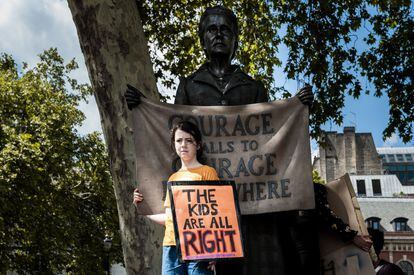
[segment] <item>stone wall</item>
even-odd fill
[[[355,133],[355,127],[344,127],[344,133],[330,132],[325,132],[324,137],[325,145],[319,147],[319,157],[315,158],[314,161],[313,168],[317,170],[323,179],[329,182],[330,181],[340,177],[346,173],[353,175],[359,175],[382,174],[381,162],[376,149],[371,133]]]

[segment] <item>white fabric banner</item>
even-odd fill
[[[224,180],[232,180],[236,181],[241,214],[253,214],[314,208],[314,195],[312,183],[311,160],[308,120],[308,108],[295,97],[285,100],[237,106],[213,106],[209,107],[174,105],[142,99],[142,103],[132,111],[136,161],[136,179],[140,192],[144,194],[144,201],[139,206],[138,211],[142,214],[154,214],[164,212],[163,203],[163,185],[174,171],[173,166],[174,152],[170,146],[170,130],[174,124],[181,120],[188,120],[198,125],[202,133],[206,163],[215,168],[220,178]]]

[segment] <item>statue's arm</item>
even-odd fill
[[[257,81],[258,88],[258,92],[256,100],[256,103],[268,102],[269,100],[268,93],[264,86],[264,85],[261,81]]]
[[[174,104],[186,105],[190,105],[190,104],[187,93],[185,89],[186,83],[186,78],[180,78],[180,82],[178,87],[177,90],[175,99]]]

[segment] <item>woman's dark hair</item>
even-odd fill
[[[206,30],[205,22],[209,15],[223,15],[227,17],[230,21],[232,26],[232,30],[235,36],[235,44],[233,53],[234,54],[230,57],[233,58],[236,52],[238,45],[238,37],[239,31],[238,27],[237,18],[233,11],[223,6],[217,6],[213,7],[210,7],[206,8],[206,9],[202,15],[199,22],[198,31],[199,38],[202,45],[204,44],[203,37]]]
[[[175,126],[171,129],[170,144],[172,149],[175,155],[175,134],[177,130],[181,130],[189,134],[191,134],[194,139],[196,143],[197,148],[197,152],[196,157],[199,162],[202,162],[203,148],[202,140],[202,136],[200,131],[198,127],[194,123],[187,121],[181,121],[174,125]]]

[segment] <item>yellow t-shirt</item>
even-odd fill
[[[170,176],[168,181],[199,181],[203,180],[207,181],[212,180],[219,180],[217,173],[214,168],[205,165],[199,167],[186,170],[180,170]],[[176,246],[174,231],[171,208],[168,189],[167,188],[167,192],[165,201],[164,206],[166,210],[165,231],[163,242],[163,246]]]

